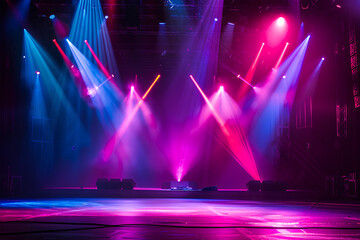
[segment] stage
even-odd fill
[[[220,189],[216,191],[188,190],[175,190],[156,188],[136,188],[133,190],[111,190],[99,189],[88,187],[55,187],[26,193],[9,195],[13,198],[25,197],[26,198],[102,198],[180,198],[203,199],[214,199],[237,200],[249,200],[260,201],[264,200],[299,201],[313,201],[313,202],[326,200],[328,196],[322,192],[317,191],[301,190],[273,191],[259,191],[253,192],[246,189]]]
[[[161,239],[285,239],[358,239],[360,235],[360,204],[350,205],[308,202],[252,201],[232,200],[196,199],[124,199],[76,198],[68,199],[63,198],[59,199],[40,199],[2,200],[0,203],[1,239]]]

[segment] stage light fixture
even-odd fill
[[[34,72],[38,75],[40,75],[40,71],[38,71]]]
[[[187,181],[179,181],[181,182],[175,181],[171,181],[169,182],[163,182],[161,187],[162,189],[179,190],[197,190],[198,188],[196,183],[195,182]]]
[[[55,17],[54,13],[53,15],[52,13],[49,17],[49,19],[53,20]]]
[[[228,25],[230,25],[234,26],[236,24],[229,22],[228,21]]]
[[[160,22],[159,25],[165,25],[167,23],[163,22]]]
[[[287,77],[285,75],[281,78],[285,79]]]
[[[134,86],[131,86],[131,90],[133,93],[134,90]]]
[[[218,20],[218,18],[214,18],[214,21],[217,22]]]
[[[108,19],[110,17],[107,15],[105,15],[105,19]]]
[[[323,56],[321,60],[324,61],[325,59]]]
[[[224,86],[222,84],[219,88],[219,91],[223,92],[224,90]]]
[[[286,21],[283,17],[279,17],[276,21],[276,25],[279,27],[283,27],[286,23]]]
[[[27,57],[24,55],[23,58],[24,59]]]

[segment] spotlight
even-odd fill
[[[281,78],[285,79],[287,77],[285,75]]]
[[[286,45],[289,45],[289,42],[286,42]]]
[[[283,17],[279,17],[276,21],[276,25],[279,27],[283,27],[284,26],[286,22],[284,18]]]
[[[97,92],[96,88],[90,88],[90,87],[86,89],[85,92],[85,96],[94,97],[95,96]]]
[[[53,20],[55,17],[54,13],[53,15],[52,13],[49,17],[49,19]]]
[[[232,25],[232,26],[236,24],[229,22],[228,21],[228,25]]]
[[[134,86],[131,86],[131,91],[134,91]]]
[[[223,92],[224,90],[224,86],[221,85],[219,88],[219,91]]]
[[[239,74],[238,73],[237,78],[240,78],[242,76]]]
[[[107,15],[105,15],[105,19],[108,19],[110,17]]]
[[[214,18],[214,21],[217,22],[218,20],[218,18]]]
[[[24,59],[27,57],[24,55],[23,58]]]
[[[40,71],[38,71],[34,72],[38,75],[40,75]]]
[[[84,40],[85,43],[89,41],[85,40]]]
[[[160,22],[159,25],[165,25],[167,23],[163,22]]]
[[[340,4],[339,6],[337,3],[336,7],[338,8],[342,8]]]
[[[324,61],[325,59],[323,56],[321,60]]]
[[[111,77],[114,78],[114,74],[112,74]]]

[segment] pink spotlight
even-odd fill
[[[276,25],[279,27],[284,27],[286,23],[286,21],[283,17],[279,17],[276,21]]]
[[[321,60],[324,61],[325,59],[323,56]]]
[[[222,84],[219,88],[219,91],[223,92],[224,90],[224,86]]]
[[[131,86],[131,90],[133,93],[134,90],[134,86]]]
[[[38,75],[40,75],[40,71],[38,71],[34,72]]]
[[[287,22],[284,17],[280,17],[276,19],[271,23],[266,32],[267,45],[271,47],[276,47],[280,45],[286,37],[288,33],[288,29],[289,27]]]

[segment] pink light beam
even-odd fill
[[[193,82],[201,94],[209,108],[213,115],[216,121],[217,121],[225,135],[229,136],[229,132],[225,126],[225,122],[224,121],[219,115],[216,111],[211,103],[198,84],[192,75],[190,75],[190,77]]]
[[[110,140],[105,147],[102,152],[104,161],[107,161],[108,159],[111,155],[117,143],[122,137],[128,128],[136,114],[146,98],[153,87],[160,77],[158,74],[156,78],[151,85],[144,94],[141,99],[135,106],[128,116],[126,116],[119,128],[118,127],[117,131]]]

